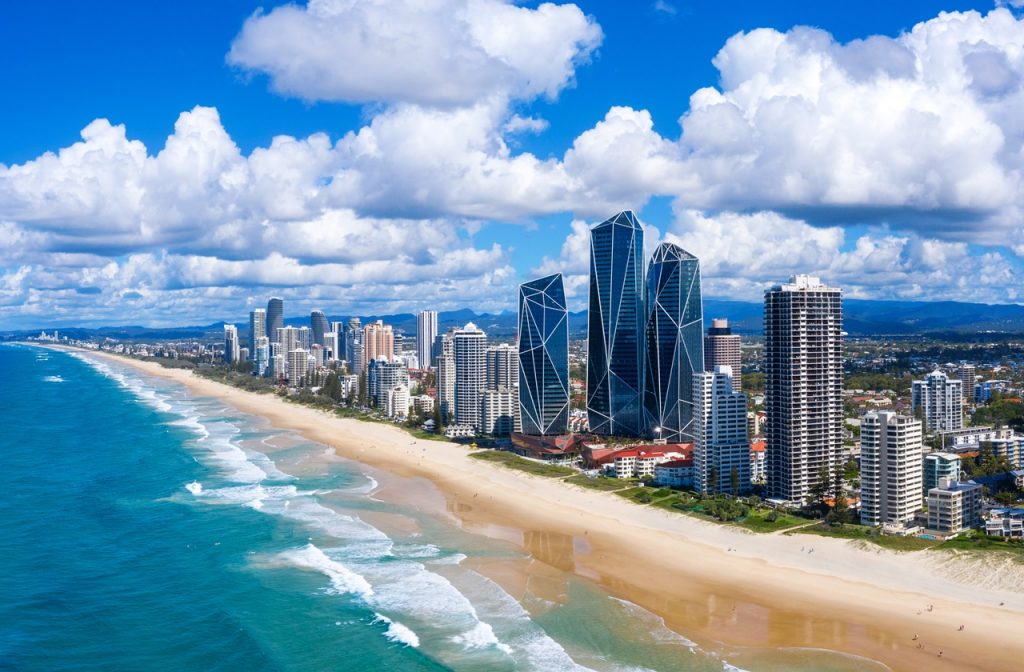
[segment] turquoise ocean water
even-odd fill
[[[611,598],[583,579],[565,578],[560,601],[516,599],[472,568],[466,559],[523,557],[519,547],[465,533],[449,522],[373,497],[377,484],[355,463],[336,458],[324,447],[272,429],[257,418],[241,415],[214,399],[190,397],[182,387],[79,355],[11,344],[0,348],[0,415],[3,480],[0,516],[0,670],[244,670],[729,670],[728,655],[700,650],[647,611]],[[819,658],[805,651],[756,669],[859,669],[855,661]]]

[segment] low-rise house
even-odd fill
[[[692,450],[688,456],[680,459],[671,460],[655,465],[654,470],[654,476],[656,484],[663,487],[682,488],[692,488],[694,484],[695,469]]]
[[[988,514],[984,523],[984,530],[987,535],[1000,537],[1024,539],[1024,509],[992,509]]]

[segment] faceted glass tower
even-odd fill
[[[519,398],[522,432],[531,435],[559,435],[567,432],[569,404],[568,349],[568,316],[561,273],[520,284],[518,333],[519,337]]]
[[[274,297],[269,299],[266,314],[266,332],[270,342],[278,342],[277,330],[284,327],[283,306],[283,299]]]
[[[642,404],[643,366],[642,348],[643,310],[643,231],[633,213],[626,210],[591,229],[591,250],[587,390],[587,410],[591,432],[603,435],[638,436],[646,432]]]
[[[655,252],[647,273],[646,365],[645,370],[644,403],[647,419],[646,430],[655,438],[662,438],[672,442],[693,441],[693,411],[694,405],[693,374],[704,370],[702,306],[699,263],[697,258],[674,244],[662,243]]]

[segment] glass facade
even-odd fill
[[[634,214],[626,210],[591,229],[591,248],[587,391],[587,411],[591,432],[603,435],[638,436],[645,433],[642,404],[643,366],[642,348],[643,310],[643,231]]]
[[[283,305],[283,299],[274,297],[269,300],[266,315],[266,329],[267,335],[271,342],[278,342],[277,337],[277,330],[284,328]]]
[[[561,273],[520,284],[518,333],[519,337],[519,397],[522,433],[534,435],[559,435],[567,432],[569,405],[568,346],[568,316]]]
[[[651,436],[674,442],[693,442],[694,393],[693,374],[702,372],[704,367],[702,307],[699,262],[697,258],[674,244],[662,242],[653,255],[647,275],[646,361],[644,394],[647,430]]]
[[[324,334],[330,331],[330,325],[325,314],[321,311],[315,310],[311,312],[310,324],[313,335],[313,343],[322,346],[324,345]]]

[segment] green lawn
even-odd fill
[[[866,541],[890,550],[901,551],[917,551],[935,547],[939,545],[938,541],[909,536],[881,535],[875,528],[854,524],[846,524],[838,527],[823,525],[815,525],[795,530],[790,534],[804,534]]]
[[[631,484],[627,481],[603,476],[591,477],[584,474],[578,474],[565,479],[566,482],[590,489],[608,492],[624,489]]]
[[[565,467],[544,464],[525,459],[510,452],[494,450],[481,450],[469,454],[471,458],[487,461],[535,475],[556,478],[579,474],[577,470]]]
[[[751,531],[761,533],[769,533],[794,527],[808,523],[807,519],[797,517],[779,511],[775,521],[769,521],[768,517],[771,511],[767,509],[758,509],[737,522],[737,524]]]
[[[941,543],[938,548],[945,550],[950,550],[974,552],[1003,552],[1011,555],[1019,562],[1024,562],[1024,544],[1018,542],[1012,543],[987,536],[978,532],[963,535]]]

